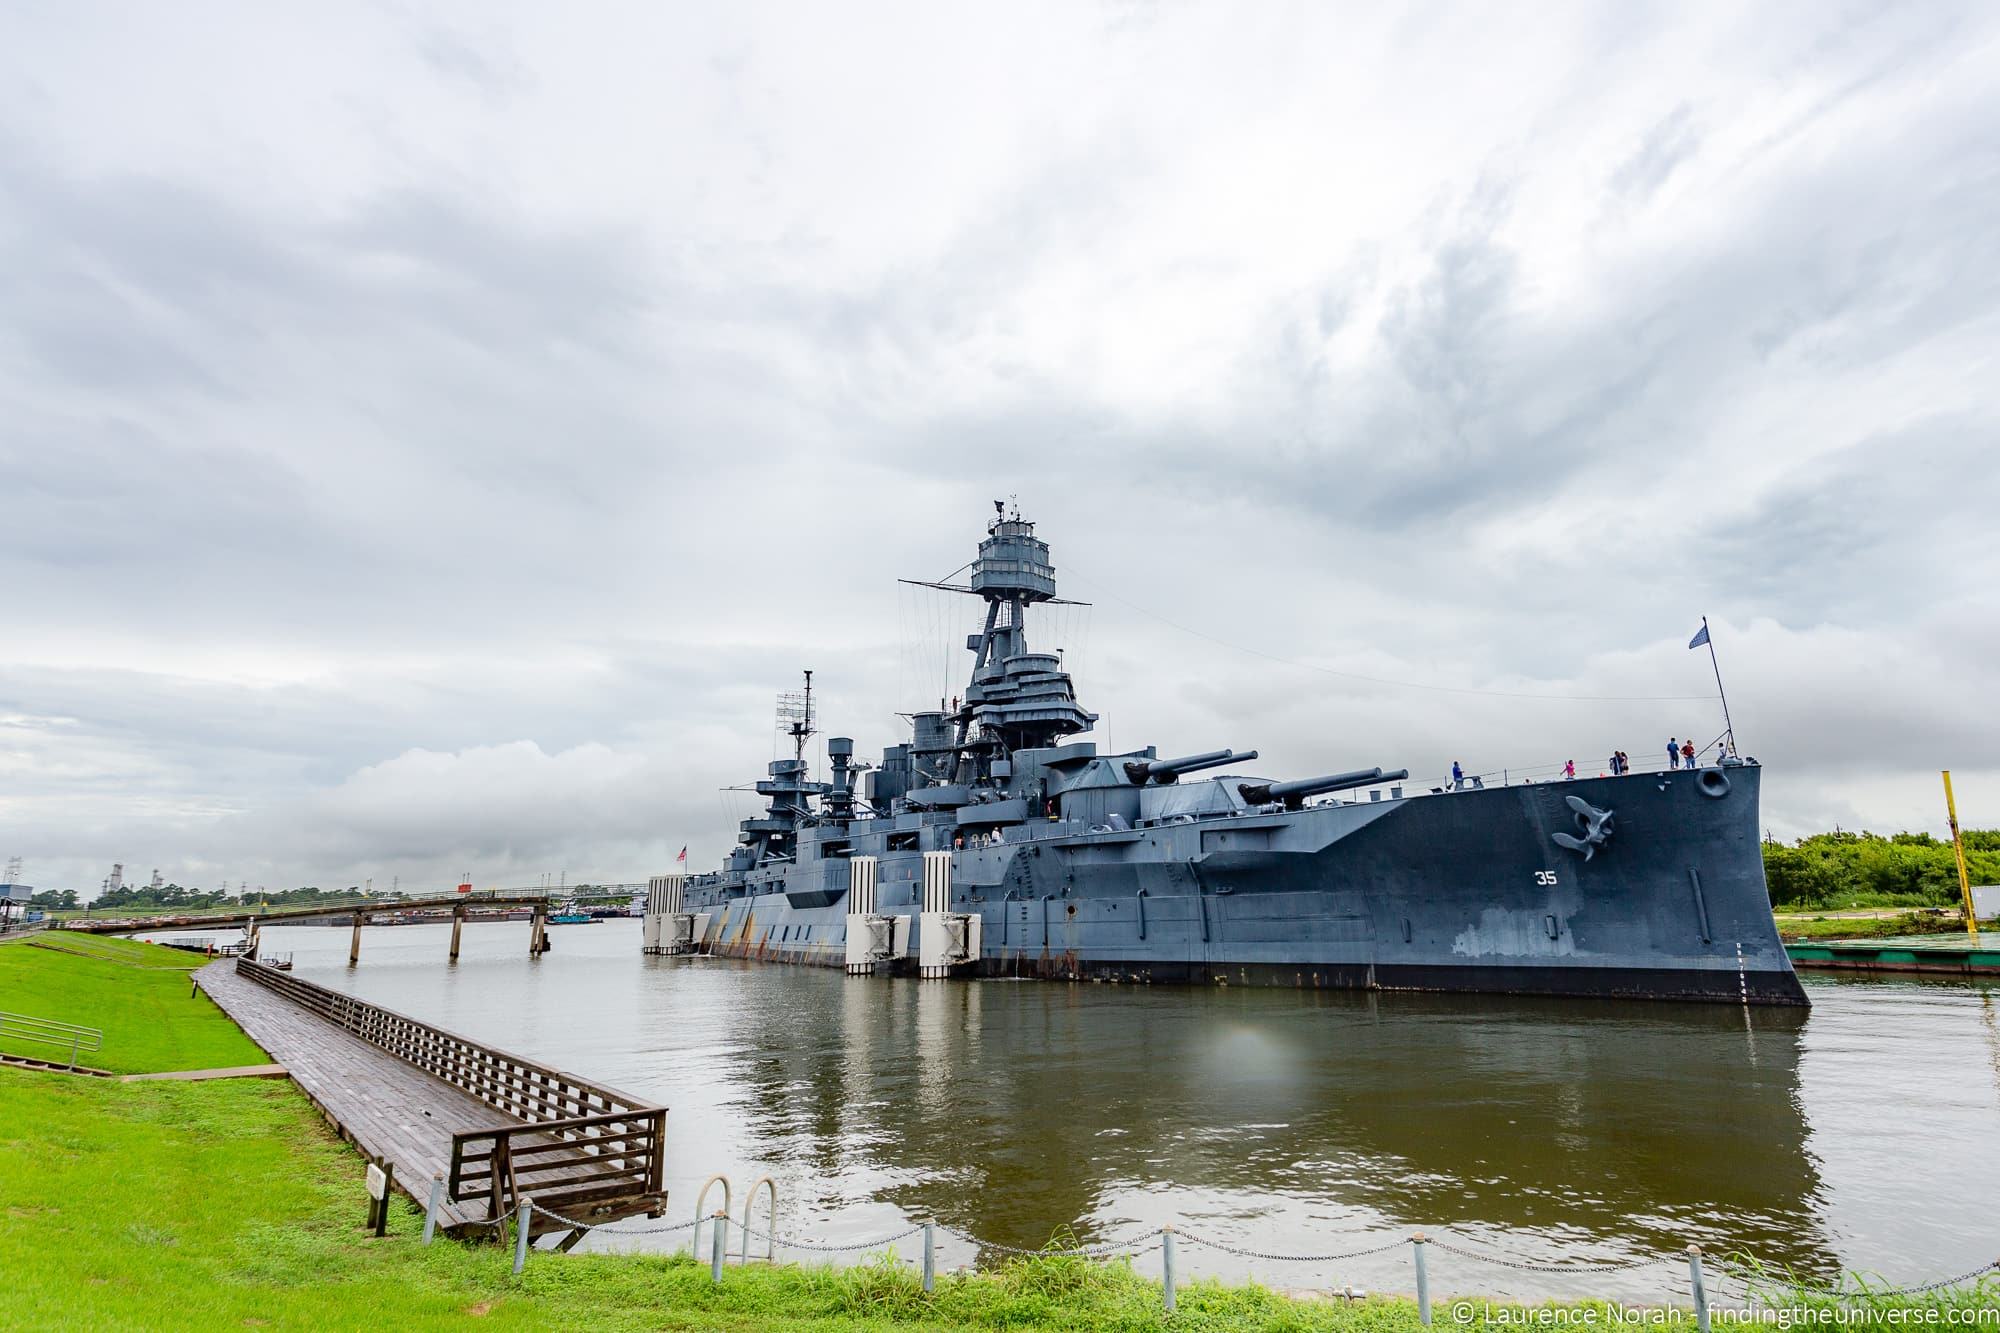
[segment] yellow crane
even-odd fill
[[[1979,935],[1960,831],[1956,816],[1955,803],[1949,770],[1943,770],[1942,775],[1948,813],[1948,820],[1953,843],[1962,897],[1966,930],[1976,943]]]

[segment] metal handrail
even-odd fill
[[[768,1190],[769,1198],[771,1231],[775,1234],[777,1227],[777,1192],[775,1182],[770,1176],[764,1176],[753,1182],[746,1193],[745,1213],[742,1225],[744,1231],[740,1261],[746,1265],[749,1261],[749,1252],[751,1215],[759,1189],[764,1188]],[[775,1239],[767,1247],[766,1262],[775,1262]]]
[[[693,1243],[694,1252],[698,1255],[701,1236],[700,1224],[704,1217],[703,1210],[708,1193],[713,1186],[720,1182],[723,1190],[723,1203],[721,1215],[726,1217],[730,1209],[732,1189],[727,1175],[718,1174],[710,1177],[703,1185],[697,1197]]]
[[[102,1047],[104,1033],[99,1029],[0,1010],[0,1038],[70,1047],[69,1068],[74,1069],[80,1052],[98,1052]]]

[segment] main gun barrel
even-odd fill
[[[1148,761],[1127,761],[1125,765],[1128,776],[1134,783],[1143,785],[1149,779],[1163,785],[1173,784],[1181,774],[1219,766],[1241,760],[1252,760],[1258,757],[1258,751],[1236,752],[1228,748],[1199,754],[1168,759]]]
[[[1239,784],[1238,791],[1248,803],[1258,806],[1279,800],[1289,809],[1297,809],[1307,797],[1363,786],[1376,781],[1400,781],[1409,777],[1406,769],[1387,772],[1377,767],[1271,784],[1247,783]]]

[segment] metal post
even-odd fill
[[[513,1272],[516,1276],[523,1272],[530,1241],[531,1202],[524,1196],[518,1203],[516,1228],[517,1230]]]
[[[923,1254],[922,1287],[927,1294],[934,1290],[935,1265],[934,1251],[935,1239],[935,1224],[927,1220],[923,1225]]]
[[[422,1236],[423,1244],[427,1246],[432,1243],[435,1231],[438,1212],[441,1206],[444,1183],[443,1173],[434,1173],[428,1201],[425,1221]]]
[[[719,1284],[722,1280],[725,1255],[727,1214],[719,1211],[714,1216],[712,1225],[711,1264],[711,1276],[714,1283]]]
[[[1426,1262],[1425,1238],[1422,1232],[1412,1235],[1417,1296],[1421,1324],[1428,1327],[1432,1321]]]
[[[1175,1257],[1175,1238],[1173,1225],[1169,1224],[1162,1227],[1163,1283],[1164,1310],[1171,1315],[1176,1309],[1175,1273],[1174,1263]]]
[[[1710,1333],[1710,1319],[1703,1279],[1700,1247],[1696,1244],[1689,1244],[1688,1249],[1690,1276],[1698,1333]]]
[[[1737,752],[1726,697],[1720,678],[1715,648],[1706,617],[1702,617],[1703,628],[1701,638],[1710,649],[1712,666],[1718,686],[1718,692],[1725,718],[1725,737],[1729,752],[1733,755]]]

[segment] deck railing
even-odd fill
[[[555,1211],[630,1212],[632,1201],[662,1194],[667,1108],[645,1103],[618,1091],[469,1040],[459,1035],[247,959],[238,959],[237,975],[263,986],[519,1122],[454,1133],[446,1187],[451,1201],[487,1198],[492,1219],[504,1218],[524,1193]]]

